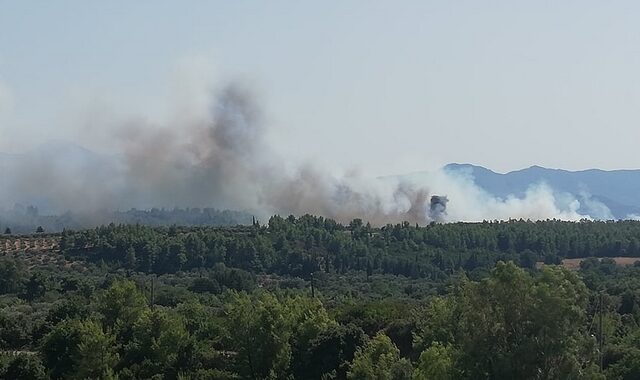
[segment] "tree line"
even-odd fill
[[[639,379],[640,373],[640,266],[621,267],[607,256],[616,256],[620,244],[627,254],[640,228],[637,222],[536,222],[520,221],[419,225],[404,223],[375,228],[357,219],[345,226],[329,219],[307,215],[299,218],[274,216],[266,224],[227,228],[177,226],[156,228],[137,225],[109,225],[82,231],[65,231],[59,235],[61,252],[42,253],[65,257],[55,265],[29,261],[18,253],[0,258],[0,379],[373,379]],[[584,245],[591,249],[577,272],[556,264],[576,246]]]
[[[548,267],[532,275],[511,263],[500,263],[480,282],[460,278],[451,292],[414,306],[379,329],[365,331],[363,322],[366,306],[345,311],[327,309],[320,297],[312,297],[306,292],[253,290],[249,292],[229,290],[215,297],[191,297],[173,306],[156,304],[139,284],[129,279],[115,279],[90,290],[80,286],[59,291],[63,296],[45,306],[38,304],[52,294],[45,293],[29,300],[29,306],[41,310],[32,312],[32,326],[22,327],[17,319],[21,310],[17,303],[0,311],[0,343],[3,349],[24,352],[12,357],[4,356],[3,378],[69,379],[419,379],[538,378],[598,377],[596,339],[587,332],[588,291],[577,275],[559,267]],[[385,320],[384,312],[373,307],[378,319]]]
[[[526,268],[533,268],[538,261],[556,265],[564,258],[640,256],[640,222],[632,221],[607,222],[517,221],[473,223],[433,224],[423,227],[415,226],[405,223],[374,228],[358,219],[345,226],[325,218],[306,215],[298,218],[273,216],[266,226],[255,225],[232,228],[207,228],[170,227],[156,228],[140,225],[110,225],[80,232],[66,231],[62,233],[61,246],[65,253],[96,261],[117,262],[133,270],[151,273],[173,273],[177,271],[211,267],[220,264],[257,273],[274,273],[308,278],[314,272],[343,273],[351,270],[402,275],[417,278],[442,279],[459,270],[482,273],[499,261],[513,261]]]

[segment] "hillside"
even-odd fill
[[[570,171],[558,169],[552,169],[535,166],[502,174],[483,167],[469,164],[449,164],[444,167],[444,171],[472,176],[477,185],[493,195],[500,197],[505,197],[510,194],[521,195],[533,184],[544,182],[556,192],[567,192],[581,199],[583,195],[590,195],[592,199],[600,202],[607,206],[615,218],[621,219],[640,214],[640,170],[617,170],[609,171],[594,169],[579,171]]]

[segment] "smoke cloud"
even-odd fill
[[[292,166],[268,146],[263,112],[248,87],[232,82],[211,93],[207,113],[189,106],[182,109],[195,114],[175,118],[178,122],[157,125],[144,119],[132,118],[117,125],[106,125],[115,142],[114,155],[99,155],[84,149],[63,144],[49,144],[27,155],[0,157],[0,167],[3,179],[0,194],[7,208],[11,202],[21,202],[57,212],[68,210],[87,212],[103,209],[117,209],[163,207],[211,207],[247,210],[263,217],[273,214],[316,214],[346,222],[354,218],[361,218],[378,225],[403,221],[424,224],[433,221],[474,221],[515,218],[536,219],[554,218],[576,220],[590,216],[578,213],[581,202],[568,194],[559,196],[543,184],[534,184],[523,197],[510,196],[504,199],[493,197],[475,185],[470,177],[437,170],[420,176],[369,178],[357,175],[336,176],[310,163]],[[437,214],[431,202],[433,195],[447,196],[448,202],[436,204]],[[592,204],[602,213],[601,205]],[[591,200],[583,196],[583,204]]]

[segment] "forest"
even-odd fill
[[[103,224],[115,223],[120,224],[142,224],[150,226],[167,226],[175,224],[185,226],[229,226],[251,223],[251,215],[244,212],[206,208],[175,208],[171,209],[157,208],[146,210],[130,209],[126,211],[110,211],[104,210],[89,212],[67,212],[58,215],[45,213],[41,213],[37,207],[32,205],[26,206],[17,204],[11,209],[0,209],[0,231],[4,231],[8,228],[11,232],[19,234],[27,234],[35,231],[39,227],[48,232],[60,232],[66,229],[84,229]]]
[[[375,227],[358,218],[344,225],[330,219],[306,215],[299,217],[272,216],[266,223],[233,226],[148,226],[140,224],[111,224],[84,230],[24,235],[0,235],[0,378],[9,379],[407,379],[640,379],[640,221],[599,222],[584,220],[578,222],[518,220],[419,225],[405,223]],[[579,261],[577,268],[567,267],[567,258]],[[627,257],[626,266],[615,261]]]

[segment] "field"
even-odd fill
[[[566,268],[572,270],[579,270],[581,262],[590,258],[573,258],[571,259],[562,259],[562,265]],[[638,261],[640,261],[640,258],[634,257],[611,257],[611,259],[615,261],[616,265],[621,266],[630,266],[634,265]],[[539,261],[536,266],[540,267],[545,264]],[[602,258],[598,258],[598,260],[602,260]]]

